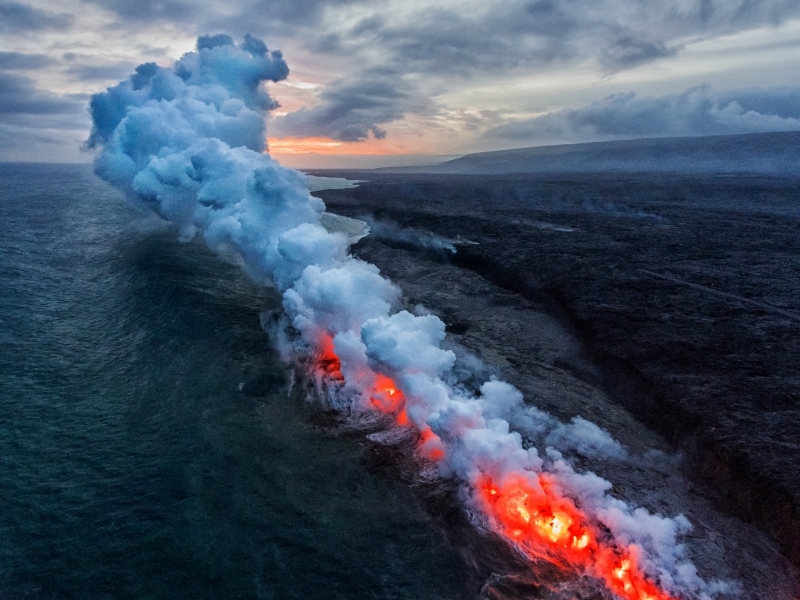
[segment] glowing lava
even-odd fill
[[[391,378],[381,373],[370,373],[369,377],[373,382],[369,389],[364,395],[368,397],[371,408],[384,414],[393,415],[398,426],[403,427],[413,427],[418,430],[419,440],[417,451],[422,458],[433,461],[444,459],[445,451],[441,439],[427,426],[421,429],[416,427],[409,418],[406,408],[406,396]],[[335,351],[332,337],[324,333],[318,340],[316,352],[318,369],[322,372],[323,376],[334,382],[343,382],[344,378],[341,371],[341,362]]]
[[[391,378],[381,374],[376,374],[374,387],[370,395],[370,401],[374,408],[384,413],[394,414],[399,412],[405,406],[405,397],[402,392],[398,390]]]
[[[617,546],[606,529],[596,524],[571,500],[557,493],[558,482],[553,474],[526,472],[506,475],[500,483],[482,475],[471,483],[479,506],[496,532],[529,557],[544,559],[575,571],[589,574],[603,581],[609,590],[624,600],[677,600],[647,578],[638,566],[635,551]],[[417,452],[423,459],[440,462],[446,455],[444,444],[428,425],[418,428],[409,418],[406,408],[407,398],[392,378],[380,373],[370,373],[371,387],[365,394],[371,408],[385,414],[394,415],[397,425],[416,428],[419,434]],[[333,382],[342,382],[341,363],[335,352],[332,337],[322,336],[317,349],[318,368]]]
[[[343,381],[344,379],[341,373],[341,361],[334,351],[334,347],[332,337],[328,335],[322,335],[317,342],[317,353],[318,369],[322,371],[325,376],[334,381]]]
[[[531,558],[544,558],[558,564],[589,573],[602,580],[611,591],[625,600],[674,600],[673,596],[662,591],[644,575],[638,567],[634,556],[629,550],[617,547],[599,528],[589,523],[587,518],[571,500],[554,494],[549,475],[529,473],[507,477],[502,484],[483,478],[476,482],[475,488],[480,507],[489,517],[496,531]],[[533,476],[539,481],[530,481]]]

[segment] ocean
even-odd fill
[[[414,488],[374,459],[362,435],[347,435],[319,424],[325,413],[292,378],[291,366],[281,362],[260,325],[260,315],[281,309],[276,291],[252,283],[238,268],[214,255],[199,241],[180,243],[173,232],[130,208],[85,165],[4,165],[0,166],[0,596],[3,600],[94,598],[329,598],[464,598],[476,595],[474,569]]]

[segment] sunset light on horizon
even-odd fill
[[[376,140],[372,138],[362,142],[344,142],[321,137],[289,138],[268,138],[269,154],[273,156],[308,154],[335,155],[394,155],[417,154],[395,146],[390,140]]]
[[[271,151],[289,164],[358,166],[432,160],[427,157],[567,143],[640,138],[800,130],[800,111],[792,99],[799,96],[795,65],[800,61],[800,9],[796,3],[773,0],[750,3],[716,1],[706,12],[687,3],[650,4],[631,11],[622,3],[606,0],[590,8],[571,2],[509,0],[490,7],[476,0],[445,0],[434,7],[422,0],[387,7],[377,2],[340,3],[317,0],[301,3],[270,1],[223,3],[205,0],[192,7],[177,1],[131,5],[108,0],[66,0],[57,6],[46,0],[32,0],[7,14],[9,23],[0,42],[0,65],[9,101],[1,128],[0,160],[86,162],[90,157],[79,150],[90,126],[84,106],[89,96],[128,76],[142,60],[166,67],[180,54],[192,50],[198,33],[252,34],[263,38],[271,50],[280,50],[291,70],[284,81],[267,83],[266,90],[277,103],[267,123]]]

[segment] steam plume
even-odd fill
[[[129,79],[91,98],[94,126],[87,146],[98,149],[95,172],[119,189],[135,204],[153,211],[173,224],[185,241],[200,233],[212,249],[238,255],[251,276],[281,289],[285,311],[333,404],[354,413],[375,411],[390,416],[394,426],[416,436],[419,459],[433,463],[441,476],[457,478],[463,485],[464,497],[475,517],[530,557],[543,557],[599,578],[624,599],[709,598],[725,586],[703,582],[676,539],[691,526],[681,515],[670,520],[629,506],[607,494],[611,484],[592,473],[577,473],[562,452],[574,451],[619,458],[624,451],[609,435],[582,418],[565,425],[524,402],[520,391],[495,378],[482,384],[479,393],[469,393],[452,376],[456,355],[443,347],[445,324],[435,316],[398,311],[400,292],[376,267],[348,255],[346,238],[319,225],[324,204],[309,194],[304,174],[280,166],[266,154],[263,112],[277,106],[264,89],[263,82],[283,80],[289,73],[281,54],[249,35],[237,47],[229,36],[199,37],[196,51],[187,53],[170,68],[143,63]],[[530,440],[550,445],[541,456]]]

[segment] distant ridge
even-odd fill
[[[375,169],[382,172],[456,174],[574,173],[616,172],[737,173],[773,175],[800,175],[800,132],[778,132],[717,136],[642,139],[558,145],[476,153],[436,165]]]

